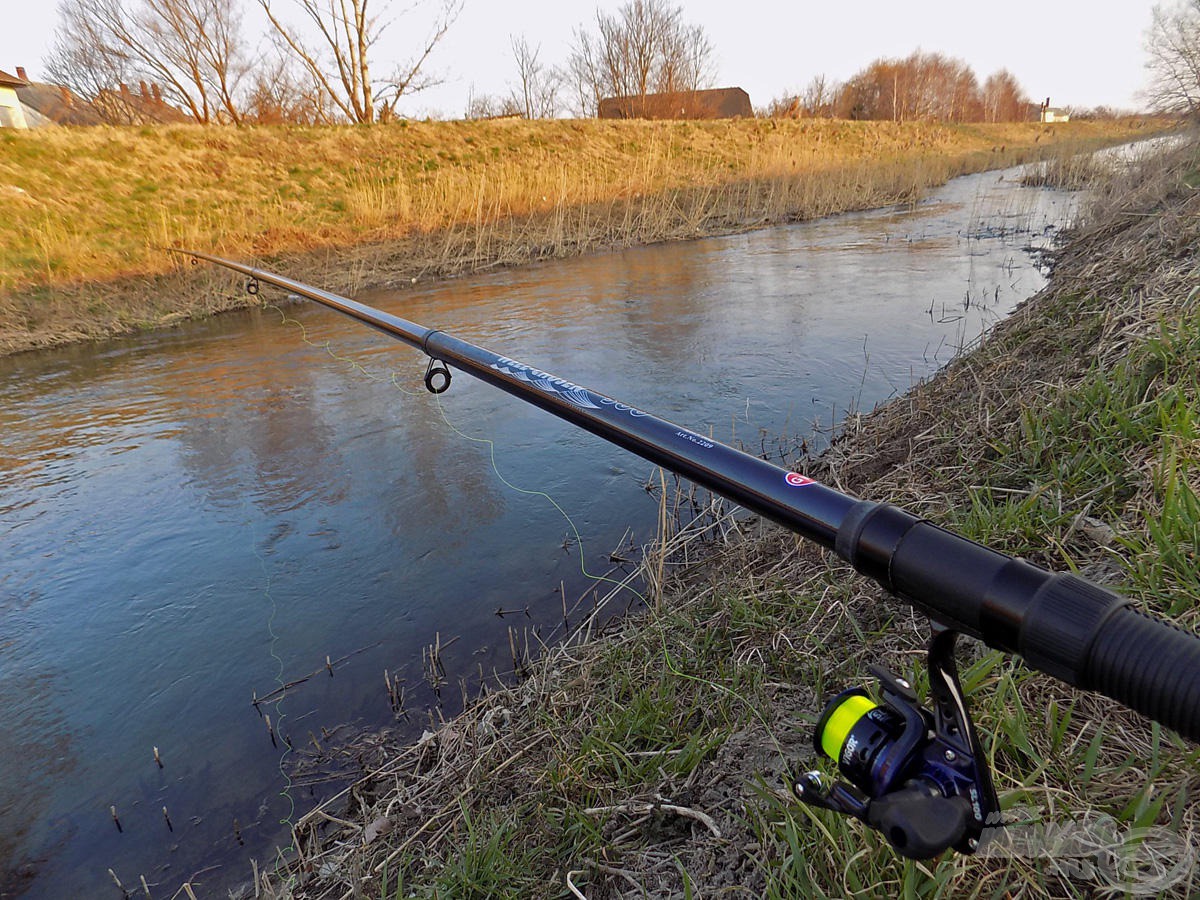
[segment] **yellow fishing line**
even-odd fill
[[[609,583],[630,591],[639,599],[646,600],[642,593],[617,580],[601,575],[594,575],[587,570],[582,537],[571,516],[552,496],[544,491],[522,488],[512,483],[500,472],[496,457],[496,446],[494,440],[469,435],[451,422],[438,394],[433,394],[438,411],[445,425],[462,439],[488,447],[491,467],[498,480],[512,491],[523,495],[544,498],[566,520],[580,552],[580,569],[585,578],[597,583]],[[328,340],[319,343],[310,339],[304,324],[288,316],[280,307],[268,306],[281,314],[281,324],[297,326],[301,334],[301,339],[310,346],[323,351],[331,358],[345,364],[364,377],[375,382],[381,382],[380,378],[353,359],[336,353]],[[389,379],[393,386],[406,396],[419,397],[422,392],[406,390],[401,384],[395,371],[390,371]]]
[[[273,595],[273,575],[264,555],[259,551],[258,542],[251,525],[251,543],[252,551],[259,562],[264,578],[263,597],[270,602],[270,612],[266,624],[269,637],[269,652],[276,664],[275,683],[279,689],[285,688],[284,673],[284,662],[278,652],[279,636],[274,627],[278,612],[278,604]],[[275,728],[285,748],[279,759],[278,770],[284,782],[284,786],[277,794],[287,802],[287,813],[279,820],[279,824],[288,826],[289,834],[294,834],[293,820],[296,809],[295,800],[292,794],[294,783],[285,765],[286,760],[292,752],[291,744],[283,737],[283,724],[287,717],[282,705],[286,694],[282,693],[271,705],[276,714]],[[281,849],[279,856],[294,849],[294,842]],[[248,500],[243,496],[244,513],[248,513]],[[276,875],[280,871],[277,862]]]
[[[490,464],[497,479],[512,491],[524,495],[543,498],[557,510],[567,523],[579,548],[580,570],[584,577],[596,583],[607,583],[629,592],[645,604],[647,598],[641,591],[619,580],[590,573],[587,568],[582,537],[572,517],[550,494],[544,491],[519,487],[508,480],[499,469],[496,457],[496,446],[493,440],[467,434],[451,422],[442,403],[440,394],[433,394],[440,415],[445,425],[462,439],[488,447]],[[732,697],[743,705],[765,728],[781,759],[787,760],[774,730],[763,714],[741,694],[731,688],[702,677],[685,673],[677,666],[668,649],[665,632],[660,632],[664,662],[669,672],[679,678],[701,684]],[[349,366],[366,378],[377,382],[381,380],[355,360],[335,353],[329,341],[318,343],[309,339],[307,330],[301,322],[288,316],[278,306],[270,306],[281,314],[282,324],[293,324],[300,330],[302,340],[310,346],[323,351],[332,358]],[[420,396],[420,391],[408,391],[401,384],[393,370],[390,377],[391,384],[408,397]]]
[[[487,445],[489,452],[489,458],[494,473],[500,482],[513,491],[523,495],[543,498],[557,510],[567,523],[579,548],[580,570],[585,577],[594,582],[611,584],[631,592],[640,600],[645,601],[645,595],[621,581],[602,575],[594,575],[587,570],[582,537],[573,519],[559,503],[549,494],[540,490],[522,488],[513,484],[499,470],[496,458],[496,446],[494,441],[488,438],[475,437],[464,432],[450,421],[442,404],[440,394],[433,394],[434,398],[443,421],[450,430],[463,439],[474,443]]]
[[[281,315],[281,325],[294,325],[300,332],[302,341],[312,347],[323,351],[331,358],[350,367],[368,380],[379,382],[379,378],[352,358],[340,355],[334,352],[330,341],[326,340],[320,343],[315,342],[309,338],[306,326],[295,318],[290,317],[278,306],[271,304],[264,308],[275,310]],[[409,391],[402,387],[396,380],[394,371],[392,375],[392,383],[404,394],[411,397],[419,396],[419,392]]]
[[[450,422],[442,405],[440,394],[433,394],[445,423],[451,430],[465,440],[487,445],[493,470],[497,478],[512,490],[522,494],[544,498],[562,515],[571,529],[580,548],[580,567],[584,576],[596,582],[606,582],[628,591],[644,603],[648,600],[642,592],[618,580],[589,573],[585,564],[582,538],[572,518],[553,497],[544,491],[523,489],[509,482],[499,470],[495,456],[495,442],[486,438],[478,438],[467,434]],[[786,760],[782,747],[774,730],[763,714],[743,696],[733,689],[708,679],[682,672],[672,657],[666,642],[665,630],[660,630],[663,657],[669,672],[679,678],[703,685],[733,698],[742,704],[765,728],[781,759]],[[665,481],[662,487],[665,495]]]

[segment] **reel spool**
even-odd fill
[[[951,848],[968,854],[975,851],[985,828],[997,823],[999,806],[984,755],[966,708],[953,659],[956,634],[946,629],[935,633],[927,650],[933,710],[921,705],[908,682],[881,667],[870,667],[878,681],[883,703],[878,703],[859,687],[842,691],[829,701],[815,727],[813,741],[817,752],[834,761],[846,781],[832,780],[815,771],[803,775],[792,788],[800,801],[859,819],[878,832],[902,855],[919,860],[934,857]]]

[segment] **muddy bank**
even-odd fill
[[[673,537],[650,562],[652,573],[679,569],[672,579],[652,579],[652,612],[600,636],[589,633],[547,656],[515,687],[495,690],[461,716],[386,759],[342,797],[297,821],[289,867],[264,874],[259,888],[276,897],[400,896],[705,896],[723,891],[741,896],[874,896],[894,894],[1048,896],[1145,889],[1171,896],[1194,895],[1200,811],[1189,788],[1197,774],[1194,748],[1108,700],[1079,692],[993,653],[972,651],[961,662],[977,722],[992,753],[1001,801],[1029,822],[1084,829],[1106,816],[1114,834],[1152,828],[1157,841],[1133,868],[1103,852],[1008,852],[918,864],[903,860],[861,827],[790,803],[787,778],[816,764],[810,732],[823,695],[865,680],[868,662],[910,673],[927,633],[923,621],[821,551],[771,528],[724,519],[708,528],[703,563],[664,566],[697,544]],[[842,490],[900,504],[976,539],[1053,568],[1073,568],[1125,592],[1138,603],[1195,628],[1200,591],[1193,550],[1200,514],[1200,464],[1193,424],[1200,413],[1199,200],[1200,154],[1195,143],[1107,189],[1057,257],[1051,285],[935,378],[879,411],[846,423],[844,436],[808,471]]]
[[[191,247],[260,263],[341,293],[398,286],[492,268],[640,244],[721,234],[918,199],[924,191],[957,175],[1101,147],[1162,131],[1164,122],[1132,121],[1054,125],[943,126],[929,123],[776,122],[757,121],[716,123],[562,122],[512,123],[432,123],[374,129],[98,129],[6,138],[0,145],[0,276],[0,353],[12,353],[155,328],[252,304],[232,281],[207,269],[188,268],[166,248]]]

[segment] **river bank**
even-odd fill
[[[604,635],[550,652],[518,687],[496,692],[386,761],[340,799],[298,820],[288,869],[264,875],[258,888],[275,897],[510,896],[807,896],[950,895],[1065,896],[1112,890],[1192,896],[1200,841],[1200,810],[1189,789],[1198,773],[1196,748],[1109,701],[1070,689],[994,653],[972,652],[962,671],[1005,809],[1035,825],[1076,832],[1077,842],[1066,848],[1047,842],[923,864],[903,860],[860,826],[789,803],[785,777],[814,766],[810,732],[824,696],[864,680],[869,662],[910,673],[926,634],[923,621],[824,553],[776,530],[725,522],[716,555],[653,583],[652,611]],[[845,491],[897,503],[1006,552],[1058,569],[1071,568],[1126,593],[1139,604],[1195,629],[1200,586],[1194,560],[1200,517],[1200,453],[1195,426],[1200,406],[1200,199],[1200,152],[1194,142],[1121,182],[1110,183],[1056,258],[1050,286],[932,380],[870,415],[855,418],[809,473]]]
[[[156,897],[199,871],[204,895],[223,894],[286,843],[294,817],[360,772],[358,759],[337,752],[355,730],[389,729],[400,743],[418,739],[430,720],[454,717],[481,679],[512,670],[513,648],[560,640],[565,610],[576,627],[613,552],[633,565],[658,526],[658,502],[645,488],[653,467],[472,379],[458,379],[444,397],[421,390],[425,360],[358,324],[308,303],[244,310],[122,339],[0,359],[1,424],[10,462],[0,478],[8,578],[0,607],[14,641],[5,649],[0,704],[10,713],[0,758],[13,786],[0,810],[5,858],[31,862],[29,896],[87,895],[110,867],[128,886],[144,875]],[[888,207],[714,238],[664,243],[492,271],[363,298],[379,308],[444,329],[715,436],[753,443],[778,434],[819,449],[846,409],[869,409],[943,366],[956,351],[1046,284],[1040,249],[1073,220],[1078,196],[1023,184],[1025,171],[1005,170],[955,178],[911,208]],[[281,792],[280,765],[293,770],[293,788]],[[549,492],[571,522],[541,496],[509,487]],[[161,771],[147,749],[155,745],[168,765]],[[177,823],[175,835],[164,826],[163,805]],[[623,595],[613,611],[642,605]],[[111,823],[111,805],[121,813],[122,834]],[[442,666],[427,668],[431,646]]]
[[[0,354],[124,334],[254,304],[227,276],[186,266],[164,248],[189,247],[262,263],[342,293],[399,286],[496,267],[648,243],[727,233],[917,199],[924,190],[962,174],[1072,154],[1161,132],[1167,123],[1143,120],[948,126],[928,123],[756,120],[712,122],[512,121],[409,123],[377,128],[108,128],[0,134]]]

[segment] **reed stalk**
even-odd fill
[[[164,247],[180,246],[262,261],[338,291],[398,285],[433,277],[647,242],[692,238],[916,199],[923,190],[963,173],[1039,159],[1068,144],[1077,151],[1149,134],[1159,125],[1139,121],[961,126],[915,123],[750,120],[731,122],[609,122],[595,121],[408,123],[376,128],[222,128],[194,126],[41,130],[0,135],[0,353],[163,325],[255,302],[232,291],[229,279],[183,267]]]

